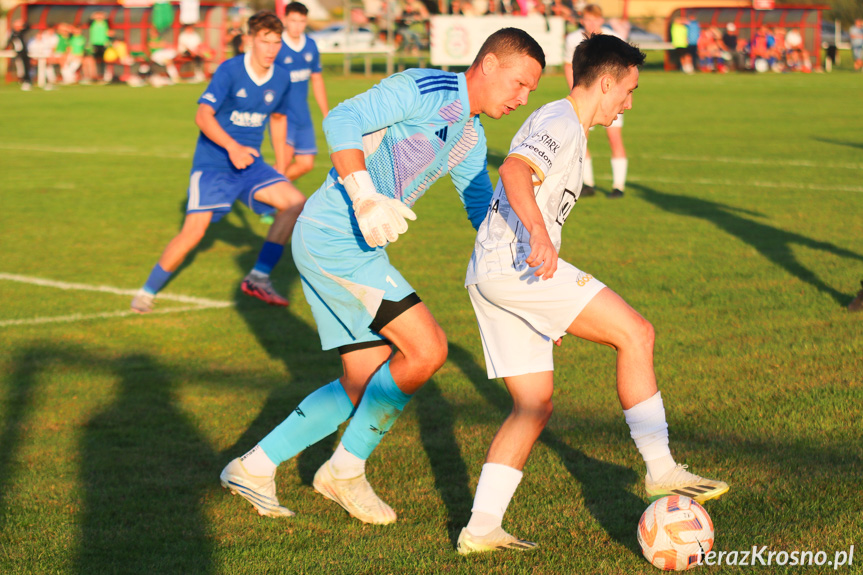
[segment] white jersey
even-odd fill
[[[581,192],[583,176],[583,162],[587,148],[587,139],[578,117],[574,101],[568,97],[543,106],[532,113],[519,130],[512,141],[508,157],[515,157],[527,163],[532,168],[536,202],[543,215],[546,229],[558,253],[561,245],[561,229]],[[530,236],[509,203],[502,182],[498,181],[487,214],[478,231],[474,250],[467,270],[466,285],[472,285],[482,281],[516,273],[527,269],[526,259],[530,254]]]

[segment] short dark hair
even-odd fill
[[[589,87],[603,75],[610,74],[617,80],[623,78],[632,66],[640,68],[644,63],[646,55],[636,47],[629,44],[615,36],[607,34],[593,34],[578,45],[572,60],[573,86]]]
[[[295,1],[288,4],[285,8],[285,14],[286,16],[291,13],[298,13],[304,16],[308,16],[308,8],[304,4]]]
[[[512,57],[526,55],[537,61],[543,70],[546,64],[544,52],[536,40],[523,30],[517,28],[509,27],[500,29],[489,36],[482,45],[472,65],[478,65],[487,54],[494,54],[503,63]]]
[[[272,32],[281,35],[284,30],[284,25],[276,14],[271,11],[259,11],[249,18],[247,25],[248,29],[248,35],[252,37],[256,36],[258,32],[262,30]]]

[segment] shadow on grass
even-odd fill
[[[235,444],[226,450],[224,463],[248,450],[286,418],[305,396],[333,379],[337,375],[339,364],[337,352],[321,352],[317,331],[287,309],[270,306],[243,293],[238,280],[234,297],[235,308],[245,321],[258,342],[270,357],[282,363],[291,375],[289,380],[275,386],[260,413]],[[251,222],[260,216],[241,205],[218,222],[211,223],[201,241],[189,254],[172,276],[171,280],[179,276],[194,263],[198,256],[212,249],[216,243],[220,242],[241,250],[236,259],[238,268],[243,278],[254,267],[260,250],[265,241],[265,236],[255,230]],[[317,469],[329,456],[335,446],[335,433],[301,453],[297,462],[303,483],[310,484]],[[281,294],[289,293],[300,277],[293,263],[289,242],[282,258],[272,273],[273,283]],[[321,362],[333,365],[331,378],[318,376]],[[180,216],[178,231],[182,226],[186,210],[186,200],[179,203]],[[214,471],[214,478],[221,471],[220,467]]]
[[[639,183],[629,183],[630,187],[641,192],[641,196],[651,203],[668,212],[685,216],[699,218],[712,223],[722,230],[755,248],[761,255],[790,274],[833,298],[840,305],[845,308],[854,296],[841,292],[826,284],[811,270],[802,265],[792,251],[792,244],[822,251],[837,256],[863,262],[863,256],[830,243],[813,239],[796,233],[779,229],[742,216],[740,214],[756,216],[760,215],[732,206],[693,197],[665,193]]]
[[[217,241],[221,242],[234,247],[246,247],[251,250],[255,250],[256,255],[265,242],[265,238],[254,231],[248,219],[260,217],[249,210],[242,207],[238,207],[217,222],[210,224],[204,236],[197,246],[189,253],[162,289],[167,287],[189,267],[193,265],[199,255],[211,250]],[[186,213],[187,201],[183,200],[180,204],[180,216],[177,233],[182,229]],[[243,277],[250,271],[255,262],[254,258],[248,268],[243,271]],[[241,220],[238,226],[231,221],[233,214]]]
[[[0,426],[0,532],[3,532],[7,519],[6,511],[9,507],[6,501],[9,493],[15,469],[13,463],[24,434],[24,427],[34,407],[34,394],[40,372],[46,361],[39,348],[20,351],[12,362],[13,368],[8,376],[9,388],[4,402],[6,406],[2,426]]]
[[[235,294],[236,309],[269,357],[283,364],[290,376],[274,387],[258,415],[246,430],[226,452],[225,463],[249,450],[285,419],[307,395],[341,375],[341,364],[337,351],[322,351],[316,328],[297,316],[292,309],[294,302],[288,308],[274,307],[243,293],[238,283]],[[233,243],[234,246],[249,246],[236,257],[237,268],[245,275],[255,264],[263,240],[250,226],[247,218],[259,217],[247,210],[237,210],[243,223],[242,229],[244,236],[240,236],[237,228],[226,228],[223,233],[231,235],[230,241],[243,237],[246,243]],[[317,470],[336,448],[336,432],[303,450],[297,457],[297,467],[302,483],[310,485]],[[284,295],[292,293],[300,278],[291,255],[291,245],[288,241],[283,256],[271,275],[275,288]]]
[[[570,474],[581,484],[586,506],[594,518],[613,539],[636,554],[640,554],[640,549],[634,535],[634,528],[645,507],[644,501],[631,493],[631,487],[639,479],[637,474],[631,469],[592,458],[572,447],[561,436],[546,428],[538,439],[555,452]],[[451,344],[449,350],[449,358],[471,382],[497,416],[501,425],[512,409],[512,401],[504,386],[488,379],[486,370],[476,363],[471,353],[459,346]],[[455,518],[459,526],[464,526],[469,519],[472,500],[469,495],[466,510],[459,505],[447,506],[451,517]]]
[[[416,412],[419,422],[421,441],[430,463],[434,476],[435,486],[447,510],[447,528],[451,543],[455,546],[461,528],[465,526],[469,520],[473,501],[468,470],[455,436],[455,423],[459,417],[452,405],[444,398],[438,385],[434,380],[429,380],[411,401],[416,404]],[[452,357],[452,345],[449,356]]]
[[[852,148],[863,149],[863,142],[854,142],[829,138],[819,137],[813,137],[814,140],[823,143],[831,144],[835,145],[851,147]]]
[[[212,484],[211,470],[217,455],[188,419],[174,405],[173,391],[176,381],[157,361],[146,355],[129,355],[121,357],[100,357],[75,346],[45,342],[35,344],[21,352],[15,360],[10,382],[11,395],[17,399],[3,435],[2,453],[6,460],[0,468],[0,494],[8,493],[10,466],[20,440],[20,429],[28,416],[36,386],[46,371],[59,368],[97,370],[114,376],[118,383],[116,399],[84,424],[79,449],[83,510],[70,519],[80,527],[81,539],[78,545],[74,571],[82,574],[105,573],[213,573],[213,543],[209,540],[201,506],[204,494]],[[6,520],[0,512],[0,526]]]

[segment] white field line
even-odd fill
[[[192,157],[190,153],[186,152],[167,153],[163,152],[144,151],[132,148],[116,147],[107,148],[101,147],[71,147],[49,146],[26,144],[20,144],[0,143],[0,149],[5,150],[34,152],[37,153],[55,153],[70,154],[93,155],[110,155],[144,157],[150,157],[164,159],[181,159],[186,160]]]
[[[65,316],[60,316],[22,319],[14,320],[0,320],[0,327],[54,323],[67,323],[93,319],[99,319],[142,315],[130,309],[125,311],[109,312],[90,314],[76,314]],[[154,310],[145,315],[175,313],[189,311],[194,311],[210,309],[217,307],[228,307],[226,306],[187,306],[185,307],[167,308]]]
[[[789,159],[771,159],[747,157],[698,156],[672,155],[661,154],[657,155],[636,153],[629,157],[677,162],[718,163],[773,166],[787,166],[826,169],[840,169],[863,170],[863,163],[829,162]],[[0,149],[35,152],[40,153],[54,153],[134,156],[164,158],[189,159],[192,154],[184,152],[169,153],[148,151],[125,147],[69,147],[22,144],[0,143]],[[604,157],[601,153],[598,157]]]
[[[63,282],[34,277],[12,274],[0,273],[0,280],[14,281],[27,284],[66,290],[76,290],[102,292],[117,295],[134,296],[138,290],[122,289],[109,286],[97,286],[85,284]],[[81,321],[82,320],[121,317],[137,314],[131,310],[90,314],[75,314],[64,316],[47,317],[0,321],[0,327],[8,326]],[[185,303],[193,305],[155,310],[150,313],[174,313],[188,311],[232,307],[232,302],[169,294],[160,294],[158,299]]]

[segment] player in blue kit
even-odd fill
[[[285,29],[282,35],[282,45],[275,63],[290,72],[292,86],[289,98],[287,143],[288,147],[288,162],[285,174],[289,180],[293,181],[312,170],[314,163],[314,158],[318,151],[315,140],[315,129],[309,108],[308,95],[310,85],[321,114],[325,119],[329,111],[327,95],[323,78],[319,52],[314,40],[305,34],[308,11],[306,6],[298,2],[291,2],[286,7],[283,21]]]
[[[486,158],[487,148],[479,113],[496,119],[527,103],[529,93],[536,88],[546,61],[541,48],[525,31],[507,27],[488,37],[468,71],[460,74],[417,68],[388,77],[371,89],[338,105],[323,123],[334,167],[323,185],[310,197],[294,231],[291,250],[301,275],[304,292],[315,317],[323,349],[339,349],[344,375],[307,396],[290,416],[246,454],[230,462],[221,473],[221,484],[246,498],[262,516],[293,516],[277,499],[274,479],[277,466],[336,430],[341,423],[352,418],[334,455],[315,473],[313,489],[343,506],[351,515],[366,523],[387,524],[396,521],[396,513],[375,494],[365,477],[365,463],[412,396],[443,365],[447,354],[446,335],[404,277],[390,264],[384,247],[408,229],[405,219],[416,219],[411,208],[436,180],[448,172],[475,229],[482,222],[492,193]]]
[[[258,214],[274,207],[278,212],[254,267],[241,285],[243,292],[273,305],[286,306],[289,302],[272,287],[269,274],[279,260],[306,198],[283,175],[287,160],[285,144],[289,103],[290,79],[286,72],[273,64],[281,44],[282,23],[273,12],[258,12],[248,22],[250,48],[247,54],[235,57],[221,64],[200,99],[195,121],[201,130],[195,151],[188,190],[187,214],[182,229],[170,242],[144,285],[131,302],[132,309],[141,313],[152,312],[155,297],[189,253],[201,240],[211,222],[216,222],[229,213],[234,202],[240,199]],[[268,119],[273,138],[277,167],[268,166],[261,157],[260,148]]]

